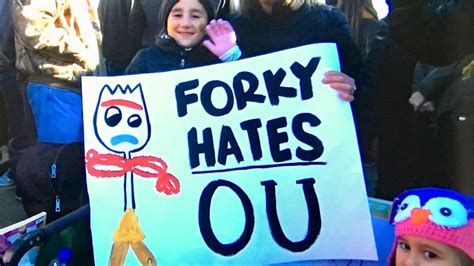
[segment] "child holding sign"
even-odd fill
[[[156,39],[156,44],[148,48],[140,50],[135,56],[126,70],[124,74],[155,73],[208,65],[217,63],[221,61],[225,62],[234,61],[240,58],[242,54],[239,47],[236,43],[236,34],[229,22],[221,19],[214,20],[218,3],[213,0],[167,0],[162,3],[160,17],[164,26],[161,35]],[[356,89],[354,81],[351,77],[340,72],[329,71],[322,82],[339,92],[340,99],[350,102],[354,99],[354,94]],[[249,51],[248,56],[258,55]],[[210,40],[204,40],[207,32]]]
[[[140,50],[134,58],[126,70],[125,74],[153,73],[209,65],[222,61],[226,62],[236,60],[240,57],[241,53],[239,48],[236,44],[236,39],[234,30],[228,22],[220,19],[215,20],[216,4],[213,0],[170,0],[163,2],[160,13],[163,24],[162,34],[156,39],[156,44],[148,48]],[[210,40],[203,41],[207,31]]]
[[[474,265],[474,197],[465,196],[452,190],[433,188],[424,188],[405,191],[394,200],[391,213],[391,222],[395,224],[395,240],[389,262],[389,266],[398,265],[447,265],[470,266]]]

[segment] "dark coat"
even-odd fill
[[[408,100],[411,94],[411,86],[413,78],[413,72],[416,62],[414,58],[408,54],[394,43],[391,37],[388,26],[382,21],[383,26],[371,44],[371,49],[367,61],[368,70],[373,76],[376,97],[375,105],[376,123],[378,142],[377,162],[378,176],[376,191],[376,198],[391,200],[403,191],[413,187],[419,186],[419,176],[425,176],[425,164],[420,163],[417,148],[420,144],[416,141],[418,133],[413,127],[413,112]]]
[[[440,165],[440,175],[442,178],[430,180],[430,185],[441,186],[457,190],[467,195],[474,195],[474,179],[471,177],[474,172],[474,165],[471,160],[474,158],[474,53],[459,61],[447,66],[435,68],[422,81],[419,86],[427,92],[428,97],[434,97],[436,113],[436,124],[435,145],[438,156],[438,165]]]
[[[114,70],[118,68],[124,70],[138,49],[132,47],[132,43],[130,37],[125,29],[127,29],[129,25],[129,19],[132,1],[130,0],[101,0],[99,4],[99,17],[101,24],[101,29],[103,37],[102,46],[103,55],[107,61],[109,71],[111,67]]]
[[[131,11],[130,18],[130,23],[128,29],[129,34],[134,45],[139,48],[144,47],[148,47],[154,44],[154,41],[156,37],[160,32],[163,26],[160,19],[160,8],[162,4],[162,0],[135,0]]]
[[[0,4],[0,71],[5,71],[14,70],[15,55],[14,38],[14,34],[11,22],[10,9],[9,1],[5,0]]]
[[[470,54],[474,53],[474,1],[470,0],[461,0],[457,1],[441,0],[436,1],[422,0],[394,0],[392,6],[392,11],[389,17],[389,22],[391,33],[396,42],[404,49],[408,51],[416,57],[416,59],[423,63],[435,65],[445,65],[461,59]]]
[[[467,195],[474,195],[474,178],[473,180],[474,166],[473,162],[474,154],[474,53],[459,61],[453,72],[454,80],[446,88],[440,98],[437,112],[438,116],[437,121],[438,125],[439,135],[446,143],[445,148],[442,153],[448,162],[446,169],[448,173],[453,173],[453,178],[450,180],[454,183],[451,187]]]
[[[157,39],[157,43],[151,47],[140,50],[132,60],[130,64],[126,69],[125,74],[155,73],[182,69],[208,65],[220,62],[217,57],[216,57],[203,46],[201,45],[191,48],[183,48],[178,45],[174,39],[170,38],[165,35]]]
[[[350,34],[350,27],[344,14],[335,8],[321,5],[311,5],[306,3],[297,10],[291,13],[277,14],[269,15],[261,10],[254,10],[250,16],[242,16],[231,19],[231,23],[236,31],[238,43],[245,57],[250,57],[315,43],[332,42],[337,43],[342,65],[342,71],[352,77],[358,77],[362,62],[359,49]]]
[[[256,56],[310,44],[333,42],[337,44],[341,65],[341,70],[356,81],[357,89],[353,105],[360,142],[365,142],[370,140],[373,133],[373,126],[374,122],[371,118],[373,103],[373,98],[370,94],[370,83],[363,67],[360,51],[350,33],[350,28],[347,18],[342,12],[335,8],[323,5],[310,4],[305,1],[300,8],[294,11],[290,9],[278,8],[274,7],[272,15],[267,14],[259,7],[253,7],[247,15],[231,18],[231,22],[237,34],[237,41],[244,57]]]

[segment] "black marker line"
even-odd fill
[[[261,169],[276,168],[280,167],[297,166],[321,165],[325,165],[328,163],[324,162],[296,162],[294,163],[275,164],[269,165],[259,165],[240,167],[224,169],[213,170],[197,171],[193,171],[192,174],[204,174],[219,173],[237,171],[242,171],[254,169]]]

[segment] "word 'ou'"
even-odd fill
[[[237,185],[227,180],[217,180],[208,184],[204,189],[199,202],[199,225],[202,237],[209,248],[219,254],[226,256],[232,256],[244,249],[251,239],[255,223],[255,219],[253,207],[250,199],[244,191]],[[276,196],[275,192],[277,183],[273,180],[262,181],[261,184],[265,187],[266,201],[266,212],[272,237],[279,246],[293,252],[301,252],[310,248],[315,242],[321,230],[321,217],[318,199],[314,187],[315,180],[311,178],[296,181],[297,184],[302,184],[308,211],[308,227],[306,235],[303,240],[297,241],[292,241],[286,237],[279,221],[277,209]],[[245,221],[244,230],[237,240],[232,243],[226,244],[220,242],[217,238],[212,229],[210,218],[210,208],[213,195],[219,187],[226,187],[232,190],[239,198],[243,206],[245,217]]]

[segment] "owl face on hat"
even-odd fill
[[[415,236],[436,241],[462,251],[474,260],[474,197],[469,197],[457,192],[448,189],[432,188],[417,189],[409,190],[399,195],[393,202],[390,219],[391,223],[395,225],[395,233],[396,239],[402,236]],[[390,261],[393,263],[395,247],[394,244]]]
[[[399,223],[408,220],[415,225],[421,225],[429,221],[440,226],[448,228],[458,228],[468,224],[468,220],[474,218],[474,210],[471,202],[468,201],[466,197],[459,193],[448,190],[431,188],[410,190],[400,195],[395,201],[392,208],[391,219],[391,223]]]

